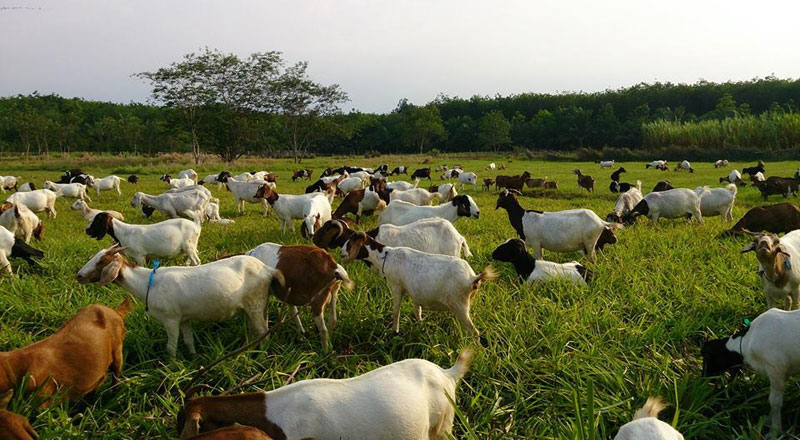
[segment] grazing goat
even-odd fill
[[[394,322],[393,326],[395,333],[399,333],[401,301],[405,293],[411,297],[417,319],[422,321],[422,307],[440,311],[449,311],[453,313],[464,331],[473,336],[480,335],[469,315],[471,302],[482,282],[494,280],[498,276],[489,265],[477,276],[467,262],[457,257],[423,252],[407,247],[393,247],[385,246],[363,232],[355,232],[342,247],[341,253],[345,263],[358,259],[367,261],[372,269],[382,275],[389,285],[393,298]]]
[[[313,193],[298,195],[280,195],[270,187],[266,193],[266,200],[272,207],[276,216],[281,222],[281,232],[284,234],[288,223],[294,233],[295,228],[292,220],[299,219],[304,219],[313,199],[320,198],[324,199],[330,207],[330,200],[324,193]]]
[[[102,191],[107,190],[115,190],[120,197],[122,194],[120,187],[121,179],[117,176],[112,175],[104,178],[98,179],[91,179],[88,186],[93,187],[96,191],[97,195],[100,196]]]
[[[556,181],[545,181],[543,184],[543,188],[546,189],[552,189],[557,190],[558,188],[558,182]]]
[[[489,163],[485,169],[486,170],[494,170],[496,169],[496,165],[493,161],[492,163]]]
[[[170,189],[176,189],[190,187],[196,185],[196,182],[190,178],[171,178],[167,177],[167,182]]]
[[[669,180],[664,180],[666,181],[659,181],[654,187],[652,192],[661,192],[670,190],[674,189],[674,188]]]
[[[522,192],[523,186],[530,177],[530,172],[526,171],[521,174],[522,175],[508,176],[498,175],[495,180],[496,189],[504,188],[508,189],[512,189]]]
[[[660,192],[652,192],[646,195],[634,208],[625,220],[627,222],[634,222],[638,216],[647,216],[652,222],[657,223],[660,217],[671,219],[685,217],[691,222],[694,216],[700,224],[704,224],[700,207],[701,198],[696,192],[685,188],[679,188]]]
[[[67,399],[75,399],[95,391],[105,381],[107,370],[111,367],[113,383],[117,382],[123,366],[123,342],[125,334],[124,319],[132,309],[131,302],[129,298],[115,309],[96,304],[85,307],[59,328],[55,333],[44,339],[26,347],[7,352],[0,352],[0,363],[3,367],[0,377],[0,392],[18,388],[26,377],[25,386],[25,394],[35,392],[42,396],[49,397],[62,390]]]
[[[493,184],[494,185],[495,184],[495,180],[491,178],[484,178],[483,181],[482,191],[490,191]]]
[[[623,182],[622,183],[615,181],[611,181],[609,188],[612,193],[624,193],[632,189],[637,189],[641,192],[641,181],[637,179],[636,184],[634,184]]]
[[[140,265],[146,265],[146,256],[156,256],[167,257],[176,256],[182,253],[186,254],[187,260],[186,264],[199,265],[200,261],[197,251],[197,245],[201,231],[201,227],[197,223],[183,219],[171,219],[149,225],[140,225],[128,224],[114,218],[106,212],[99,212],[94,218],[85,231],[87,235],[98,240],[108,235],[123,247],[125,254],[132,258]]]
[[[128,183],[134,184],[138,184],[139,179],[138,176],[134,175],[130,175],[127,179]]]
[[[87,179],[85,178],[89,176],[80,169],[72,169],[66,171],[61,175],[58,183],[68,184],[69,183],[80,183],[85,184]]]
[[[306,179],[310,181],[313,173],[313,171],[309,169],[301,169],[299,170],[294,170],[291,179],[292,181],[296,181],[298,179]]]
[[[301,234],[304,238],[313,236],[316,230],[323,224],[331,219],[331,206],[327,197],[321,196],[323,197],[314,197],[304,206],[304,217],[301,226]]]
[[[439,198],[440,194],[437,192],[430,192],[427,190],[420,188],[415,188],[406,191],[394,190],[389,193],[390,201],[400,200],[406,202],[419,206],[430,206],[434,200]]]
[[[546,182],[547,177],[543,178],[532,178],[526,179],[525,184],[527,187],[532,188],[538,188],[543,187],[545,182]]]
[[[473,189],[477,189],[477,182],[478,176],[473,172],[463,172],[458,175],[458,180],[461,186],[462,191],[465,185],[472,185]]]
[[[433,185],[429,188],[429,192],[439,194],[439,204],[443,203],[448,202],[458,195],[457,191],[454,184],[448,183],[438,185]]]
[[[647,400],[643,407],[636,411],[633,421],[629,422],[622,426],[613,440],[684,440],[683,435],[668,424],[658,419],[657,416],[665,407],[659,398],[650,397]]]
[[[28,192],[17,192],[8,197],[6,201],[15,204],[20,204],[24,205],[34,212],[39,212],[46,211],[49,217],[56,218],[57,214],[54,206],[57,195],[53,191],[46,189],[41,189]]]
[[[411,189],[416,188],[419,182],[417,179],[414,184],[404,181],[396,181],[387,183],[387,188],[391,190],[407,190]]]
[[[356,215],[356,223],[360,222],[361,215],[369,215],[376,211],[382,211],[386,206],[389,201],[389,192],[386,188],[386,182],[381,180],[375,179],[372,183],[369,188],[353,191],[348,194],[334,212],[332,216],[333,219],[342,219],[348,213]]]
[[[599,164],[600,168],[613,168],[615,163],[615,161],[614,160],[610,160],[604,161],[597,160],[596,163]]]
[[[514,193],[504,189],[499,196],[496,205],[496,209],[502,208],[506,210],[511,224],[521,239],[533,248],[535,258],[542,259],[542,249],[558,252],[568,252],[581,251],[585,253],[589,261],[593,262],[595,257],[595,251],[598,240],[605,230],[611,232],[623,228],[621,224],[603,221],[593,211],[586,209],[579,209],[551,212],[527,211],[522,208]],[[615,238],[608,243],[616,242]]]
[[[467,195],[458,195],[449,202],[441,204],[437,206],[418,206],[398,200],[391,203],[381,213],[378,220],[378,224],[393,224],[399,226],[405,225],[424,218],[439,217],[449,221],[453,223],[461,217],[465,217],[478,219],[480,215],[480,210],[471,197]]]
[[[369,182],[358,176],[352,176],[344,179],[338,183],[337,188],[343,195],[347,195],[349,192],[365,188],[369,183]]]
[[[759,162],[756,166],[743,168],[742,173],[742,174],[753,175],[759,172],[764,173],[765,173],[765,170],[763,162],[759,161]]]
[[[729,174],[727,177],[720,177],[719,180],[720,183],[727,182],[735,184],[743,187],[748,185],[742,180],[742,176],[739,171],[734,169]]]
[[[630,219],[629,214],[634,208],[643,198],[640,185],[621,194],[620,195],[617,200],[613,211],[606,216],[606,222],[625,223],[624,219]]]
[[[800,345],[797,344],[796,335],[800,334],[800,311],[789,312],[773,308],[763,313],[753,320],[751,324],[730,337],[708,341],[704,343],[701,350],[703,359],[703,377],[718,376],[730,369],[734,374],[745,364],[760,373],[768,376],[770,384],[769,402],[770,406],[770,425],[772,433],[776,434],[782,432],[781,411],[787,381],[790,376],[800,372]]]
[[[715,161],[714,166],[716,168],[718,168],[727,167],[729,164],[728,160],[722,159]]]
[[[269,183],[264,181],[259,181],[245,182],[232,179],[227,179],[226,185],[228,189],[232,194],[234,198],[236,208],[239,213],[243,213],[245,202],[252,203],[258,203],[262,205],[263,213],[264,218],[268,215],[268,204],[266,200],[266,195],[271,187]]]
[[[4,194],[8,190],[17,190],[18,186],[18,182],[21,176],[0,176],[0,189]]]
[[[13,233],[9,231],[4,227],[0,225],[0,271],[5,270],[10,276],[13,272],[8,258],[22,258],[32,267],[35,263],[34,259],[40,259],[44,256],[43,252],[28,245],[22,240],[15,238]]]
[[[750,176],[751,182],[755,183],[756,182],[764,182],[766,179],[763,173],[759,172],[758,173],[751,175]]]
[[[707,186],[699,187],[694,191],[701,197],[700,208],[703,217],[722,216],[724,221],[733,221],[732,211],[737,191],[737,186],[733,184],[729,184],[724,188],[715,188],[711,189]]]
[[[37,189],[35,184],[32,182],[27,182],[17,187],[17,192],[28,192],[33,191]]]
[[[44,188],[53,192],[58,196],[72,198],[76,198],[92,202],[86,191],[86,185],[79,183],[62,184],[49,181],[44,181]]]
[[[649,168],[653,168],[661,170],[666,170],[669,163],[665,160],[656,160],[646,164],[645,168],[647,169]]]
[[[800,178],[787,178],[772,176],[761,182],[754,182],[753,185],[757,187],[759,190],[763,199],[767,200],[770,195],[782,195],[787,198],[791,195],[797,195],[798,191],[800,191]]]
[[[263,335],[268,328],[264,317],[270,286],[274,284],[283,285],[283,276],[279,271],[265,265],[257,259],[249,256],[233,256],[195,267],[163,267],[157,271],[135,265],[120,254],[125,248],[116,244],[98,252],[77,272],[77,281],[82,284],[95,283],[101,286],[114,282],[124,288],[145,304],[145,311],[159,321],[164,327],[168,335],[167,351],[170,359],[174,359],[177,349],[178,336],[182,331],[184,343],[192,355],[196,354],[190,320],[218,322],[227,320],[243,312],[247,317],[251,332],[257,336]]]
[[[800,206],[790,203],[783,203],[772,205],[751,208],[730,230],[724,232],[723,235],[730,235],[739,233],[767,231],[773,233],[786,233],[800,228]]]
[[[427,218],[402,226],[383,224],[365,233],[379,242],[391,247],[406,246],[426,253],[446,255],[461,257],[462,249],[466,259],[472,256],[465,238],[460,234],[449,221],[439,218]],[[339,248],[351,237],[354,232],[343,220],[333,220],[325,223],[314,235],[313,240],[315,245],[325,249]]]
[[[787,310],[792,310],[800,308],[800,230],[787,233],[782,237],[772,234],[755,233],[753,241],[742,249],[741,253],[755,252],[759,267],[758,272],[763,280],[766,299],[769,307],[775,307]]]
[[[583,175],[580,169],[576,169],[572,172],[577,176],[577,181],[579,188],[583,188],[590,192],[593,192],[594,184],[595,181],[593,177],[587,175]]]
[[[0,438],[7,440],[36,440],[39,436],[30,424],[29,420],[25,417],[7,410],[8,406],[15,390],[11,389],[0,396]]]
[[[451,169],[447,170],[442,174],[440,178],[443,180],[446,179],[457,178],[460,174],[460,170],[454,169]]]
[[[200,433],[239,423],[243,423],[259,428],[274,439],[359,440],[389,439],[396,440],[445,439],[451,437],[455,411],[452,402],[456,402],[456,389],[469,367],[474,352],[462,349],[454,366],[449,369],[444,369],[426,360],[408,359],[393,363],[356,377],[345,379],[312,379],[300,381],[271,391],[242,394],[200,397],[188,400],[177,416],[177,426],[181,440],[189,439]]]
[[[188,179],[192,180],[194,184],[198,184],[198,174],[195,170],[191,169],[185,169],[187,170],[183,170],[178,173],[178,179]]]
[[[421,168],[414,171],[410,177],[413,180],[420,180],[424,178],[431,180],[430,175],[431,170],[428,166],[428,168]]]
[[[211,196],[207,189],[196,185],[192,187],[183,188],[183,191],[169,192],[155,196],[140,192],[134,193],[131,203],[131,207],[138,208],[144,204],[157,210],[170,218],[177,218],[181,217],[193,220],[199,224],[202,222],[202,215],[211,199]]]
[[[408,170],[406,166],[397,166],[390,172],[390,176],[393,175],[408,174]]]
[[[523,241],[517,238],[512,238],[497,247],[492,254],[492,259],[513,264],[518,275],[523,282],[531,283],[553,279],[564,279],[576,285],[587,285],[592,279],[593,273],[584,266],[575,261],[567,263],[556,263],[533,258],[527,251]]]
[[[35,237],[37,240],[42,241],[44,230],[44,224],[33,212],[24,205],[20,204],[14,204],[6,202],[0,206],[0,225],[12,232],[16,238],[20,238],[26,243],[30,242],[31,237]]]
[[[354,283],[349,277],[346,270],[340,265],[325,251],[317,247],[303,245],[287,246],[266,242],[247,252],[248,256],[255,257],[269,267],[274,267],[282,273],[285,283],[281,286],[276,286],[271,293],[283,302],[291,306],[298,329],[301,333],[305,331],[297,311],[298,306],[310,306],[315,323],[320,333],[322,346],[327,350],[329,348],[328,325],[333,332],[337,317],[336,309],[338,293],[342,285],[349,290],[354,287]],[[324,310],[327,306],[329,310],[329,322],[327,327],[324,321]]]
[[[694,169],[691,166],[690,162],[686,160],[684,160],[675,166],[674,172],[675,171],[687,171],[690,173],[694,173]]]

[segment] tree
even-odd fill
[[[511,139],[510,134],[511,125],[500,110],[493,110],[483,115],[478,122],[478,136],[483,145],[498,153],[499,147],[509,143]]]
[[[418,148],[420,155],[429,141],[435,140],[442,137],[446,134],[438,108],[433,105],[422,107],[414,106],[409,104],[404,100],[402,100],[398,106],[400,114],[402,118],[400,123],[401,137],[406,145]]]

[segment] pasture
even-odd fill
[[[469,439],[610,438],[650,396],[661,395],[671,407],[660,415],[691,439],[760,438],[766,433],[768,381],[750,370],[734,380],[701,378],[700,344],[704,339],[730,335],[745,318],[753,319],[767,309],[753,254],[739,254],[747,239],[715,237],[730,225],[713,216],[703,226],[683,220],[662,220],[657,226],[644,219],[617,233],[619,241],[598,254],[597,263],[587,263],[580,254],[544,253],[545,259],[560,262],[579,260],[595,272],[594,284],[584,289],[559,281],[523,286],[509,263],[492,262],[501,278],[482,287],[472,307],[472,318],[481,333],[481,342],[462,333],[451,314],[423,311],[424,321],[416,322],[409,300],[404,300],[399,336],[391,331],[392,308],[390,291],[382,278],[358,261],[345,266],[357,288],[339,293],[338,325],[330,334],[334,352],[324,353],[308,310],[300,310],[307,333],[299,336],[292,323],[276,330],[261,346],[222,363],[203,379],[219,393],[251,377],[254,381],[238,391],[269,390],[303,378],[348,378],[399,360],[416,357],[450,368],[462,346],[473,346],[478,353],[458,392],[454,437]],[[202,366],[245,344],[247,331],[243,316],[218,324],[194,323],[198,355],[192,358],[181,343],[176,361],[167,361],[165,329],[138,304],[127,320],[122,379],[115,387],[108,380],[94,396],[70,404],[38,409],[34,398],[15,397],[10,409],[28,416],[42,438],[78,439],[87,438],[131,439],[176,438],[175,416],[181,404],[180,388]],[[116,307],[127,294],[120,286],[78,285],[74,275],[96,251],[111,244],[110,237],[98,242],[84,234],[85,220],[69,207],[73,200],[57,199],[58,218],[45,220],[45,240],[30,244],[45,251],[41,269],[34,273],[22,261],[12,261],[16,277],[0,276],[0,351],[21,347],[48,336],[79,309],[94,302]],[[433,159],[431,165],[419,165],[424,156],[386,156],[372,159],[337,157],[306,160],[300,166],[314,170],[314,180],[325,167],[346,164],[373,167],[385,163],[415,168],[457,163],[480,178],[530,171],[532,176],[558,180],[559,190],[524,189],[523,208],[549,211],[588,207],[604,218],[618,197],[608,190],[610,170],[591,163],[547,162],[460,155]],[[159,213],[147,221],[129,204],[135,190],[156,194],[168,189],[158,176],[192,167],[201,177],[221,171],[270,170],[278,175],[278,193],[300,194],[311,181],[290,181],[293,164],[288,160],[251,160],[233,168],[211,163],[196,167],[187,163],[162,164],[48,163],[8,161],[0,163],[0,175],[20,175],[22,182],[56,180],[62,170],[77,165],[95,176],[138,174],[138,186],[122,182],[123,197],[109,191],[99,197],[91,190],[92,208],[119,210],[130,223],[150,223],[165,220]],[[221,217],[235,219],[233,225],[204,224],[199,246],[203,263],[228,255],[242,253],[266,241],[288,244],[306,243],[298,230],[282,235],[275,217],[262,218],[259,205],[247,204],[243,216],[235,212],[231,194],[211,186],[212,193],[221,200]],[[469,263],[477,272],[490,262],[493,248],[515,235],[504,210],[495,210],[498,191],[483,192],[480,187],[458,192],[472,196],[482,211],[478,220],[460,218],[454,225],[466,237],[473,255]],[[670,179],[674,187],[720,186],[718,178],[750,164],[736,163],[716,171],[711,163],[693,163],[695,173],[645,169],[644,163],[627,162],[623,182],[643,181],[643,193],[649,192],[658,180]],[[797,434],[800,421],[800,381],[790,381],[784,402],[784,427]],[[734,213],[735,221],[751,207],[763,204],[757,190],[749,185],[738,192]],[[798,162],[767,162],[767,176],[792,176]],[[274,298],[267,309],[271,326],[289,315],[289,309]],[[596,178],[595,194],[577,187],[574,167]],[[373,229],[377,217],[363,217],[361,229]],[[491,161],[506,164],[507,170],[484,171]],[[167,265],[183,264],[183,256],[161,262]],[[782,197],[772,196],[769,203],[784,201]],[[432,183],[443,183],[432,171]]]

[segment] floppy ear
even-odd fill
[[[119,257],[115,257],[102,269],[100,279],[97,286],[103,286],[109,283],[114,281],[118,276],[123,264],[123,259]]]
[[[12,398],[14,393],[14,389],[11,389],[0,395],[0,410],[6,410]]]
[[[752,242],[746,245],[741,249],[741,253],[745,253],[753,251],[755,251],[756,247],[756,241],[752,241]]]
[[[185,421],[181,434],[180,439],[187,439],[195,436],[199,434],[200,430],[200,415],[195,412]]]

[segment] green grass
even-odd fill
[[[767,309],[753,256],[739,254],[744,239],[715,239],[727,225],[714,216],[704,226],[668,219],[655,226],[645,220],[619,233],[619,243],[607,248],[590,267],[598,275],[591,288],[577,288],[560,281],[523,287],[509,264],[494,263],[502,277],[482,287],[472,308],[472,318],[486,340],[457,395],[456,438],[611,438],[648,396],[661,395],[672,406],[661,415],[691,439],[760,438],[766,433],[768,381],[752,372],[733,381],[701,379],[699,345],[705,338],[729,335],[744,317],[753,318]],[[278,329],[261,347],[226,361],[208,374],[205,381],[221,392],[258,373],[261,380],[242,391],[268,390],[281,386],[299,365],[295,379],[351,377],[404,358],[419,357],[449,368],[462,346],[476,346],[476,341],[462,334],[451,314],[424,312],[426,321],[417,323],[408,302],[403,305],[400,336],[391,333],[391,297],[384,281],[358,261],[346,267],[358,287],[340,295],[338,327],[331,333],[334,355],[326,356],[307,310],[302,315],[308,334],[300,337],[292,324]],[[139,306],[126,321],[125,362],[121,383],[112,389],[108,380],[94,397],[74,404],[37,409],[32,398],[15,397],[11,408],[29,416],[42,438],[99,438],[132,439],[177,437],[173,421],[181,400],[178,389],[202,366],[245,343],[246,323],[242,317],[215,324],[194,324],[199,355],[191,359],[181,343],[177,361],[166,361],[166,331]],[[86,223],[77,212],[68,210],[70,200],[57,200],[58,219],[47,220],[45,241],[33,244],[46,252],[41,273],[33,273],[19,261],[12,264],[21,278],[0,277],[0,350],[10,350],[47,337],[81,307],[94,303],[116,306],[127,293],[117,286],[78,285],[75,272],[110,238],[99,243],[82,233]],[[457,162],[482,177],[530,171],[534,176],[559,180],[558,192],[529,192],[520,199],[524,207],[548,211],[588,207],[603,217],[612,209],[616,196],[608,191],[610,170],[601,170],[593,163],[555,163],[461,156],[435,160],[431,166]],[[235,214],[231,194],[211,188],[221,200],[222,216],[237,220],[232,226],[205,225],[200,241],[201,260],[208,263],[221,255],[244,252],[263,242],[305,243],[298,232],[281,235],[276,218],[261,218],[257,205],[247,205],[245,215]],[[456,224],[475,255],[468,261],[476,271],[488,264],[493,248],[514,234],[504,211],[494,209],[497,194],[467,189],[482,209],[480,220],[460,219]],[[645,170],[643,163],[626,163],[625,182],[643,181],[646,193],[658,180],[670,179],[676,187],[717,186],[717,178],[749,164],[733,163],[728,170],[715,170],[710,163],[695,163],[696,174]],[[112,171],[136,170],[141,179],[138,189],[154,194],[166,190],[157,173],[187,168],[182,164],[152,164],[130,160],[101,167],[88,160],[76,163],[99,177]],[[290,182],[291,162],[252,159],[237,167],[215,165],[196,167],[201,177],[226,167],[235,171],[266,169],[279,174],[278,192],[301,193],[308,182]],[[5,162],[0,166],[39,184],[76,161],[64,162]],[[422,156],[371,158],[321,158],[302,163],[318,175],[324,166],[346,163],[420,166]],[[107,192],[90,204],[94,207],[120,210],[131,223],[145,221],[128,205],[135,188],[124,182],[122,198]],[[800,421],[798,381],[789,384],[784,407],[784,426],[796,428]],[[737,219],[750,207],[762,204],[754,188],[740,190],[734,214]],[[579,167],[597,179],[595,194],[578,189],[571,169]],[[798,163],[767,163],[768,175],[792,175]],[[288,315],[288,310],[273,299],[268,311],[271,324]],[[508,170],[488,173],[482,170],[489,161],[506,162]],[[545,258],[557,261],[581,260],[581,255],[545,253]],[[364,229],[375,226],[374,216],[363,223]],[[182,265],[183,256],[163,262]],[[158,214],[151,222],[165,219]]]

